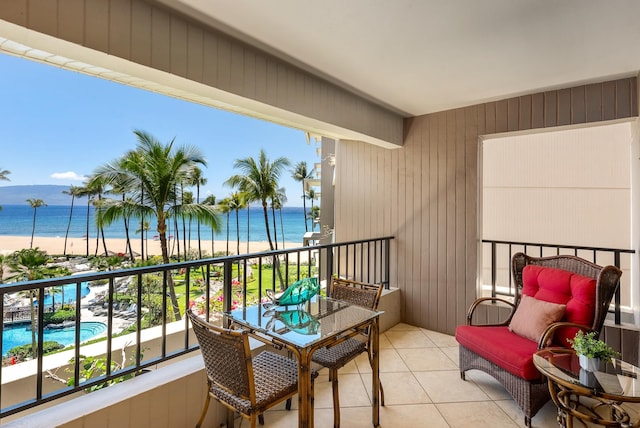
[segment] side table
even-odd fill
[[[613,359],[609,362],[602,363],[597,371],[589,372],[580,367],[578,358],[572,349],[562,348],[547,348],[537,352],[533,358],[534,364],[541,374],[547,378],[551,397],[558,409],[558,421],[561,426],[569,428],[573,427],[573,417],[585,423],[595,424],[603,426],[628,427],[640,427],[640,421],[633,421],[621,403],[640,403],[640,381],[638,377],[640,369],[619,359]]]

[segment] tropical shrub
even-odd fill
[[[7,353],[7,357],[11,358],[15,357],[17,361],[24,361],[27,359],[32,357],[32,344],[25,344],[10,349]],[[45,354],[53,352],[63,348],[65,346],[55,341],[45,341],[43,344],[43,353]]]

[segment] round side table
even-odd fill
[[[640,369],[621,360],[613,359],[609,362],[601,363],[597,371],[589,372],[580,367],[578,358],[572,349],[562,348],[547,348],[536,352],[533,359],[534,364],[541,374],[547,378],[551,397],[558,409],[558,421],[561,426],[569,428],[573,427],[573,417],[585,423],[616,427],[640,427],[640,421],[632,421],[629,415],[621,405],[623,403],[640,403]]]

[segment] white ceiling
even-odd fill
[[[419,115],[549,89],[636,75],[640,69],[640,0],[634,0],[267,0],[159,0],[173,8],[214,25],[238,37],[406,115]]]

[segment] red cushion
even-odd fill
[[[537,343],[509,331],[507,326],[494,327],[474,326],[461,325],[456,328],[456,340],[463,346],[511,373],[526,380],[540,379],[540,375],[533,363],[533,355],[537,350]]]
[[[595,309],[595,296],[596,280],[591,278],[563,270],[533,265],[526,265],[523,270],[523,288],[522,293],[540,300],[567,305],[563,321],[570,321],[592,327]],[[569,347],[568,338],[572,339],[578,330],[574,328],[564,328],[557,331],[554,338],[554,344]]]

